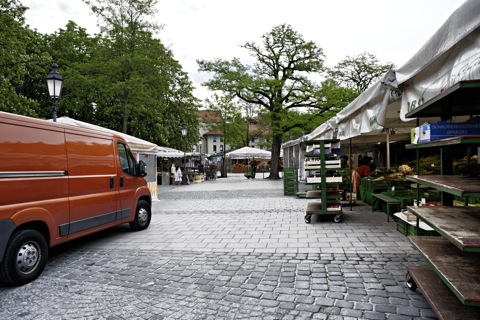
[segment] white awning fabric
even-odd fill
[[[469,0],[459,7],[413,57],[396,71],[396,79],[399,87],[403,89],[402,102],[400,117],[405,121],[413,120],[404,118],[406,114],[460,81],[467,80],[480,80],[480,0]]]
[[[254,157],[256,158],[265,159],[270,159],[271,157],[271,152],[269,151],[264,150],[256,148],[248,147],[244,147],[239,149],[226,153],[226,157],[232,159],[246,159]]]

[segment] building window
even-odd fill
[[[213,145],[213,152],[216,153],[217,151],[217,146],[215,145]]]
[[[217,136],[213,136],[213,142],[217,142]]]

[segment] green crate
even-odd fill
[[[366,178],[362,178],[362,180],[365,180],[365,185],[368,190],[376,190],[383,189],[387,190],[388,189],[388,185],[386,180],[385,179],[373,180]]]
[[[400,218],[394,217],[397,225],[397,231],[398,231],[404,235],[409,236],[440,236],[437,232],[433,230],[431,231],[427,231],[419,228],[418,230],[416,226],[415,226],[408,223]]]
[[[409,224],[405,221],[401,219],[397,218],[395,218],[397,226],[397,231],[398,231],[404,235],[407,235],[408,233],[408,228]]]
[[[294,168],[285,168],[284,167],[283,172],[283,173],[284,195],[288,195],[292,196],[295,195],[298,190],[298,184],[297,177],[298,169]]]

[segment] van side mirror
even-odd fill
[[[147,175],[147,168],[146,163],[142,160],[140,160],[138,164],[138,170],[139,176],[144,177]]]

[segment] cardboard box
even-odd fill
[[[471,119],[465,122],[457,123],[449,121],[439,121],[435,123],[426,123],[422,125],[419,129],[419,135],[420,137],[419,142],[426,142],[449,138],[459,136],[480,135],[480,121],[477,119]]]
[[[419,142],[419,138],[420,128],[421,127],[411,128],[411,143],[413,144],[417,144]]]

